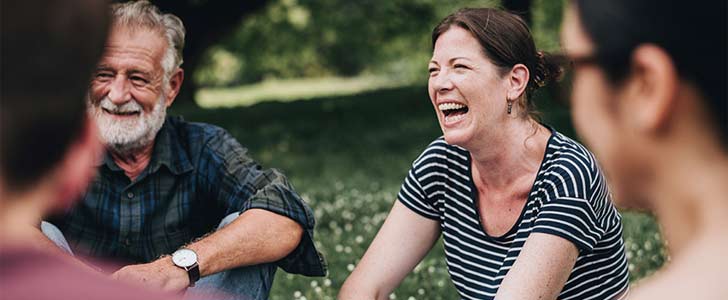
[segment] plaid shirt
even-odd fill
[[[277,264],[288,272],[312,276],[323,276],[326,272],[325,262],[313,243],[314,217],[312,211],[293,189],[284,176],[276,170],[264,170],[246,154],[246,150],[231,135],[221,128],[206,124],[185,122],[181,117],[168,117],[156,138],[152,157],[146,169],[132,182],[107,154],[99,167],[99,173],[82,199],[64,215],[51,221],[60,228],[76,253],[87,256],[127,260],[134,263],[145,263],[172,252],[195,239],[215,230],[220,221],[228,214],[254,208],[264,209],[288,217],[302,225],[305,230],[302,239],[297,248]]]

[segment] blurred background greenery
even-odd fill
[[[272,0],[255,7],[223,35],[186,62],[193,62],[186,76],[194,87],[191,93],[193,101],[180,100],[174,105],[172,113],[181,114],[189,120],[213,123],[228,129],[264,166],[279,168],[287,174],[297,189],[314,209],[317,220],[316,236],[318,245],[328,260],[330,274],[323,278],[310,278],[278,272],[270,299],[334,299],[340,286],[357,263],[386,217],[408,168],[428,143],[441,134],[426,91],[427,75],[426,67],[431,53],[430,32],[440,19],[461,7],[502,6],[501,1],[369,0],[356,1],[334,0]],[[653,272],[665,262],[666,256],[658,226],[651,216],[636,212],[624,212],[624,233],[633,282]],[[443,247],[439,242],[392,295],[389,299],[458,299],[445,267]],[[546,51],[559,51],[559,30],[563,0],[527,0],[534,37],[539,48]],[[535,96],[544,115],[544,121],[567,135],[575,137],[567,110],[557,104],[547,90],[537,92]],[[189,0],[198,6],[213,1]]]

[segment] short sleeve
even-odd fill
[[[587,253],[592,252],[594,248],[605,234],[605,230],[601,228],[594,212],[588,200],[576,198],[562,197],[544,204],[541,208],[531,232],[537,232],[555,235],[570,241],[576,245],[579,250]]]
[[[409,172],[402,185],[397,199],[408,208],[414,212],[422,216],[430,219],[439,220],[440,218],[439,211],[432,205],[415,175],[415,165]]]
[[[538,232],[556,235],[574,243],[581,252],[591,253],[605,235],[608,226],[605,220],[605,209],[612,206],[608,189],[605,181],[591,156],[582,156],[576,158],[562,154],[545,174],[549,174],[542,179],[543,184],[542,188],[549,190],[536,218],[532,232]]]

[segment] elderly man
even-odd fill
[[[113,274],[115,278],[139,283],[165,290],[181,290],[196,284],[247,299],[267,299],[277,265],[289,272],[313,276],[326,275],[323,259],[314,247],[313,236],[314,219],[311,210],[296,193],[283,175],[275,170],[264,170],[246,155],[246,150],[223,129],[207,124],[186,122],[181,117],[166,117],[166,110],[173,102],[183,82],[184,74],[181,68],[185,31],[182,22],[172,14],[163,14],[148,1],[115,4],[111,9],[112,25],[105,51],[92,78],[88,94],[88,112],[95,120],[108,153],[99,164],[99,174],[79,204],[51,222],[59,227],[75,254],[94,257],[113,258],[128,264]]]

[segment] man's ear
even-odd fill
[[[104,153],[104,149],[98,137],[98,130],[95,123],[92,118],[86,117],[82,131],[69,147],[63,159],[54,173],[58,198],[56,203],[52,204],[53,208],[67,208],[74,201],[85,192],[90,182],[96,174],[96,165]]]
[[[508,99],[514,100],[519,98],[524,92],[528,84],[530,76],[530,72],[526,66],[522,64],[515,64],[512,68],[508,75],[508,90],[507,95]]]
[[[647,44],[636,48],[632,54],[630,74],[624,86],[625,88],[623,96],[625,100],[621,112],[630,117],[626,121],[635,129],[648,132],[656,132],[668,126],[675,109],[679,88],[679,77],[675,66],[670,56],[661,48],[655,45]]]
[[[181,68],[177,68],[170,77],[169,82],[169,86],[166,92],[166,106],[169,107],[173,103],[181,88],[182,84],[184,80],[184,70]]]

